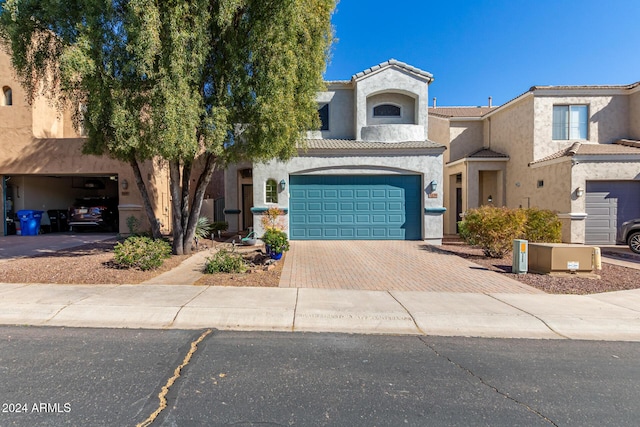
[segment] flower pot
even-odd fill
[[[281,252],[277,253],[273,251],[270,251],[269,254],[271,259],[278,260],[282,258],[283,253]]]

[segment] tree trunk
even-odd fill
[[[199,217],[206,189],[211,180],[212,175],[215,170],[216,162],[216,157],[211,153],[207,154],[205,165],[203,171],[200,175],[197,182],[192,205],[191,210],[189,214],[187,226],[184,232],[185,253],[190,253],[191,249],[191,242],[193,241],[195,234],[197,222]]]
[[[180,165],[179,161],[172,161],[169,162],[170,176],[170,186],[172,209],[172,229],[173,241],[172,245],[173,253],[177,255],[184,255],[183,232],[182,198]]]
[[[159,223],[154,212],[146,186],[142,176],[140,168],[137,161],[134,156],[130,161],[130,164],[132,168],[137,186],[143,199],[143,203],[151,228],[153,238],[160,238],[162,237]]]

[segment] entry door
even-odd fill
[[[242,184],[242,204],[243,226],[244,229],[248,229],[249,227],[253,227],[253,214],[251,211],[251,207],[253,207],[253,184]]]

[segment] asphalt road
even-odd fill
[[[543,340],[519,340],[286,333],[211,332],[194,350],[191,345],[204,331],[45,328],[27,327],[0,327],[0,426],[133,426],[146,420],[159,406],[159,393],[191,351],[193,355],[166,394],[168,407],[159,413],[151,426],[281,425],[394,426],[514,425],[541,426],[636,426],[640,417],[640,343]]]

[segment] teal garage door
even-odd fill
[[[332,176],[306,175],[304,176],[290,176],[290,201],[289,205],[290,225],[290,239],[295,240],[421,240],[421,181],[419,175],[363,176]]]

